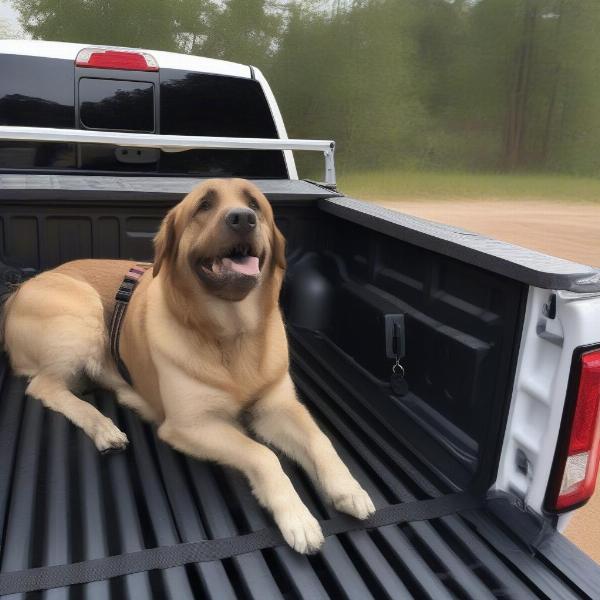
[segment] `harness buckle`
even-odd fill
[[[132,295],[137,282],[131,280],[125,279],[121,284],[119,288],[115,297],[116,300],[122,302],[128,302]]]

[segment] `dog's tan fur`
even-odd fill
[[[70,391],[82,372],[115,392],[119,401],[159,425],[158,436],[176,448],[199,459],[208,459],[240,469],[248,478],[259,502],[271,511],[287,542],[299,552],[315,552],[324,540],[318,523],[302,502],[281,467],[277,456],[265,445],[248,436],[239,419],[246,414],[249,428],[262,440],[277,447],[300,463],[338,509],[363,519],[375,510],[369,496],[358,484],[297,397],[289,374],[287,340],[277,301],[285,269],[284,240],[274,222],[272,209],[261,191],[247,180],[207,180],[168,213],[155,240],[155,264],[142,277],[128,308],[121,335],[121,355],[130,372],[134,386],[129,386],[119,375],[108,349],[107,325],[114,306],[114,294],[132,261],[84,260],[68,263],[28,281],[8,300],[5,310],[5,344],[15,371],[30,378],[28,393],[62,414],[85,431],[100,450],[123,447],[128,440],[109,418]],[[242,298],[224,299],[209,291],[193,269],[195,255],[212,256],[221,241],[223,217],[230,208],[249,206],[249,200],[257,203],[256,243],[263,256],[259,283]],[[209,209],[198,210],[205,197],[210,199]]]

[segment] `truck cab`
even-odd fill
[[[56,128],[73,128],[91,131],[112,131],[152,134],[276,139],[287,137],[281,116],[267,82],[257,68],[212,59],[154,51],[134,52],[115,49],[89,48],[80,44],[60,44],[45,42],[2,40],[0,44],[0,72],[12,76],[3,76],[0,85],[0,111],[2,124]],[[118,173],[124,175],[146,174],[209,177],[230,176],[250,178],[298,178],[291,153],[239,150],[196,150],[185,153],[170,153],[152,148],[143,149],[89,144],[82,146],[66,143],[47,144],[3,141],[0,147],[0,169],[34,170],[40,172]]]

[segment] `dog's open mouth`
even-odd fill
[[[231,248],[225,255],[204,259],[200,261],[200,267],[204,273],[214,278],[235,277],[237,276],[257,278],[260,274],[261,264],[261,260],[254,249],[248,245],[242,244]]]

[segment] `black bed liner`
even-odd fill
[[[3,464],[0,474],[1,571],[9,571],[50,564],[60,564],[182,542],[234,536],[270,525],[271,520],[256,503],[244,478],[235,471],[184,457],[158,441],[150,427],[129,411],[116,406],[111,395],[99,389],[85,396],[127,432],[131,443],[126,453],[102,457],[81,431],[24,394],[24,381],[11,375],[3,362],[0,407],[0,445]],[[428,521],[354,532],[328,538],[320,554],[306,558],[283,546],[223,560],[137,574],[48,592],[54,598],[232,598],[436,598],[590,598],[600,586],[600,570],[556,532],[541,534],[538,522],[503,500],[490,502],[487,509]],[[320,336],[296,329],[291,334],[294,379],[303,398],[353,472],[371,494],[377,506],[424,499],[449,491],[401,442],[392,442],[384,421],[368,400],[352,392],[351,386],[319,359]],[[324,504],[303,473],[283,460],[298,492],[316,516],[324,520],[336,512]]]
[[[479,234],[455,227],[430,221],[372,204],[346,197],[321,199],[319,206],[326,212],[410,243],[512,278],[532,286],[548,289],[561,290],[583,293],[600,291],[600,271],[596,268],[548,255],[516,245],[489,238]]]
[[[299,180],[263,179],[255,181],[271,202],[293,203],[299,201],[318,202],[321,210],[413,244],[540,288],[585,293],[600,293],[600,271],[596,268],[551,256],[454,227],[418,218],[366,202],[349,198],[316,183]],[[10,207],[10,213],[19,216],[12,203],[25,206],[47,205],[50,200],[57,207],[88,202],[92,207],[95,201],[100,201],[105,208],[111,202],[142,206],[151,201],[153,206],[172,206],[204,178],[185,177],[81,175],[5,174],[0,174],[0,206]]]

